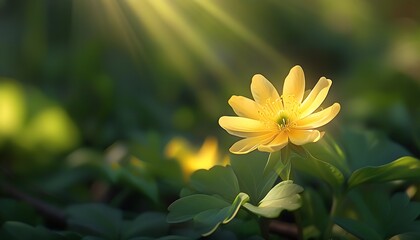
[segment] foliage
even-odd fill
[[[107,0],[100,1],[0,0],[0,239],[63,239],[67,240],[122,239],[126,240],[149,239],[382,239],[420,239],[420,117],[419,104],[420,28],[419,3],[414,1],[384,1],[379,5],[372,2],[319,0],[311,1],[183,1],[129,1]],[[328,126],[319,130],[326,132],[318,142],[297,146],[290,144],[280,151],[267,154],[255,152],[244,155],[228,155],[227,151],[236,139],[225,134],[217,123],[219,116],[233,113],[226,102],[232,94],[250,96],[249,87],[252,76],[259,73],[267,77],[278,90],[289,68],[297,64],[304,68],[308,87],[314,86],[318,77],[323,75],[334,82],[323,108],[339,101],[341,112]]]
[[[283,181],[272,187],[277,176],[275,171],[271,171],[266,178],[261,178],[265,163],[261,161],[250,158],[252,160],[244,159],[240,159],[232,160],[232,166],[223,167],[219,166],[215,166],[209,170],[199,170],[191,176],[189,194],[184,196],[169,206],[169,210],[168,221],[172,223],[185,222],[183,221],[194,220],[194,225],[198,225],[199,231],[204,237],[214,232],[219,225],[228,223],[234,218],[242,206],[251,212],[263,217],[274,218],[280,215],[281,211],[285,209],[290,210],[294,210],[300,207],[300,197],[298,193],[302,192],[302,188],[291,181]]]

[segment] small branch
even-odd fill
[[[0,188],[4,193],[9,195],[15,198],[23,201],[34,207],[38,211],[43,215],[50,219],[54,221],[54,225],[61,226],[66,226],[66,214],[62,210],[43,201],[27,194],[21,191],[10,184],[3,182],[0,183]]]
[[[272,232],[282,236],[286,236],[291,238],[294,239],[298,239],[299,233],[297,225],[292,223],[283,222],[276,220],[271,220],[268,225],[270,232]]]

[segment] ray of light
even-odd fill
[[[279,65],[283,65],[287,61],[272,47],[262,39],[252,32],[250,31],[243,25],[228,14],[222,8],[218,6],[212,1],[192,1],[204,9],[209,13],[219,20],[222,24],[241,37],[245,41],[254,48],[262,53],[262,54],[273,62]]]
[[[212,70],[218,74],[222,78],[217,78],[222,80],[229,79],[234,79],[234,76],[228,68],[224,65],[222,60],[216,55],[206,42],[204,38],[196,32],[180,14],[175,10],[173,5],[171,6],[169,1],[149,1],[161,18],[165,20],[172,30],[176,32],[178,37],[182,38],[184,41],[191,49],[193,51],[207,61]]]
[[[118,36],[118,41],[122,41],[122,42],[133,56],[137,57],[145,50],[138,38],[132,24],[130,22],[124,10],[121,6],[121,3],[115,0],[104,1],[88,0],[76,0],[72,2],[73,14],[73,31],[85,31],[90,28],[84,28],[86,24],[84,22],[86,18],[95,23],[91,26],[98,28],[103,35],[108,35],[112,32],[112,36]],[[91,10],[95,8],[95,12]],[[81,32],[84,34],[87,32]]]
[[[195,71],[191,61],[189,60],[187,55],[183,51],[183,49],[177,46],[179,43],[171,34],[171,32],[167,30],[167,24],[160,18],[156,16],[160,15],[160,14],[151,3],[153,1],[147,1],[127,0],[126,2],[136,18],[137,18],[139,23],[146,31],[150,38],[155,44],[157,46],[156,53],[165,58],[179,70],[179,72],[190,77],[185,80],[192,79],[195,75]]]

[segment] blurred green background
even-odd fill
[[[331,0],[297,1],[216,0],[212,1],[156,0],[36,0],[30,1],[0,0],[0,155],[1,179],[33,192],[34,186],[42,186],[48,197],[60,204],[94,199],[82,188],[74,189],[65,196],[53,194],[79,180],[92,187],[92,179],[83,175],[65,174],[69,167],[94,158],[100,162],[113,152],[128,151],[142,160],[160,158],[152,154],[162,153],[167,142],[174,136],[181,136],[189,140],[197,149],[207,136],[217,136],[221,155],[226,154],[229,147],[236,139],[222,131],[217,122],[221,115],[234,115],[227,102],[231,95],[251,96],[249,88],[252,76],[257,73],[264,74],[279,90],[290,68],[299,63],[305,71],[307,88],[312,88],[321,76],[333,79],[333,86],[324,107],[335,101],[343,106],[337,119],[331,125],[344,128],[352,126],[363,127],[381,132],[407,149],[415,156],[420,156],[420,10],[420,2],[413,0],[389,1],[335,1]],[[155,190],[140,184],[140,188],[151,198],[156,198]],[[164,178],[174,173],[164,172],[150,175]],[[149,163],[146,173],[157,170]],[[159,205],[164,209],[173,198]],[[123,148],[134,144],[136,150]]]

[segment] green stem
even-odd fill
[[[279,151],[271,153],[268,158],[266,166],[265,166],[263,175],[266,176],[272,173],[274,170],[283,181],[290,180],[291,167],[290,156],[290,150],[288,146],[287,146],[285,147]]]
[[[281,172],[280,176],[282,179],[283,180],[290,180],[291,167],[290,156],[290,150],[289,146],[287,146],[283,148],[281,152],[281,161],[283,165],[283,168]]]
[[[328,222],[323,235],[323,239],[332,239],[332,231],[334,224],[334,218],[336,214],[342,203],[343,199],[343,195],[341,194],[337,195],[339,196],[335,195],[333,198],[332,204],[329,217]]]

